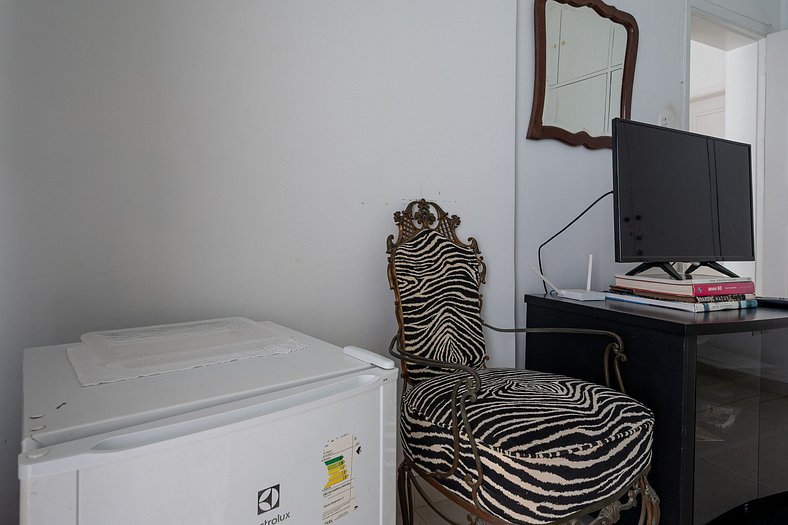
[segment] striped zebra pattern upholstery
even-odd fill
[[[479,259],[471,248],[456,245],[434,230],[424,230],[399,247],[393,261],[393,271],[399,293],[402,323],[401,338],[401,348],[417,356],[453,363],[462,363],[475,368],[482,368],[486,354],[482,328],[481,311]],[[445,374],[446,370],[408,364],[408,378],[415,383],[427,378]]]
[[[587,513],[600,511],[592,525],[616,523],[619,510],[634,507],[638,494],[648,525],[656,525],[659,520],[658,499],[645,478],[650,465],[654,417],[646,407],[616,390],[568,377],[524,370],[487,368],[483,329],[481,284],[485,281],[486,268],[474,238],[462,243],[455,234],[460,218],[447,215],[437,204],[423,200],[411,202],[404,211],[395,214],[399,237],[388,239],[390,287],[394,290],[399,331],[395,341],[406,383],[401,400],[400,434],[405,458],[398,473],[398,490],[404,525],[413,525],[411,484],[416,483],[413,472],[426,479],[446,496],[487,521],[518,525],[539,525],[563,523]]]
[[[516,524],[546,524],[558,522],[579,513],[593,502],[604,501],[627,489],[650,464],[653,422],[650,410],[627,396],[609,388],[563,376],[517,369],[488,369],[480,371],[483,386],[476,401],[468,405],[468,416],[479,449],[484,477],[477,496],[482,510],[504,521]],[[405,455],[416,468],[426,472],[449,471],[454,457],[451,392],[456,382],[455,374],[444,375],[418,384],[404,395],[400,431]],[[476,465],[466,433],[460,432],[460,464],[452,475],[439,481],[444,487],[469,504],[474,503],[466,475],[476,478]]]

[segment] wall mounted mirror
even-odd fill
[[[534,16],[535,32],[535,60],[534,95],[527,139],[553,138],[575,146],[582,145],[590,149],[612,148],[611,120],[616,117],[629,118],[638,41],[638,26],[633,16],[606,4],[600,0],[535,0]]]

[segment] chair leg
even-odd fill
[[[641,493],[641,516],[639,521],[639,525],[658,525],[660,518],[660,501],[658,496],[647,480],[646,476],[643,476],[639,482]]]
[[[403,525],[413,525],[413,497],[411,483],[411,478],[412,474],[409,466],[403,460],[398,469],[397,481],[398,489],[398,496]]]
[[[602,508],[589,525],[612,525],[619,522],[622,511],[627,511],[636,507],[640,496],[640,509],[638,521],[638,525],[658,525],[660,520],[659,499],[656,493],[649,483],[645,475],[633,482],[625,496],[627,501],[615,500]],[[570,520],[564,525],[574,525],[576,521]]]
[[[638,492],[641,498],[641,510],[638,525],[658,525],[660,520],[660,499],[644,475],[633,485],[629,493],[630,500],[628,504],[622,505],[621,501],[616,501],[601,510],[598,516],[591,523],[597,525],[617,523],[619,519],[619,512],[636,504]],[[413,476],[410,466],[403,461],[398,468],[397,482],[400,511],[403,525],[414,525],[414,514],[413,507],[414,503],[412,490]],[[469,521],[478,523],[479,518],[469,516]],[[575,524],[577,520],[570,520],[566,525]]]

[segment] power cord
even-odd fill
[[[542,248],[570,227],[606,196],[614,194],[613,193],[612,189],[599,197],[563,228],[541,244],[538,248],[538,265],[540,273],[544,274],[542,263],[541,254]],[[546,282],[542,281],[543,287],[546,294],[548,293]]]

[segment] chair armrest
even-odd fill
[[[620,362],[626,362],[628,358],[624,352],[624,346],[623,341],[619,335],[613,332],[602,330],[574,328],[498,328],[483,321],[484,326],[496,332],[509,333],[532,333],[555,334],[568,334],[589,335],[606,337],[613,340],[606,346],[603,357],[603,367],[605,383],[606,387],[611,387],[610,376],[610,370],[612,367],[614,373],[619,391],[626,394],[620,370]]]
[[[466,372],[470,377],[459,376],[452,390],[452,430],[455,445],[453,462],[449,470],[445,472],[433,472],[432,477],[447,477],[453,475],[459,465],[460,460],[458,444],[460,440],[460,426],[464,428],[475,460],[477,471],[476,481],[466,478],[467,482],[474,492],[479,488],[483,474],[481,462],[475,437],[468,418],[466,407],[467,402],[476,402],[478,394],[482,387],[481,378],[477,370],[465,365],[420,357],[399,348],[399,336],[394,336],[389,347],[389,353],[396,358],[408,362]],[[460,387],[465,383],[465,393],[460,393]],[[402,393],[401,404],[405,396],[406,388],[403,388]]]

